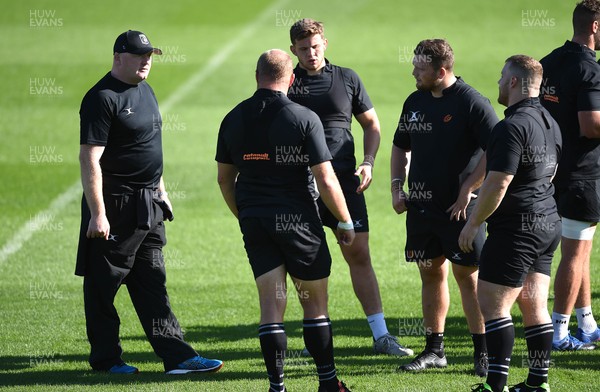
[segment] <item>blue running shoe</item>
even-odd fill
[[[207,359],[200,356],[196,356],[179,364],[176,369],[166,371],[166,374],[185,374],[193,372],[215,372],[219,370],[223,367],[223,362],[219,360],[211,359]]]
[[[576,335],[577,339],[584,343],[592,343],[598,341],[600,341],[600,328],[597,327],[595,331],[591,333],[586,333],[580,328],[578,328]]]
[[[567,336],[562,340],[558,342],[553,341],[552,346],[553,350],[562,351],[570,351],[589,350],[593,350],[597,347],[593,344],[589,343],[585,343],[574,337],[569,332]]]
[[[122,364],[115,365],[111,367],[108,371],[108,373],[115,374],[135,374],[139,373],[139,372],[138,368],[129,365],[124,362],[120,363]]]

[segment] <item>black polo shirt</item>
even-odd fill
[[[523,100],[505,109],[505,118],[494,127],[488,144],[487,155],[487,170],[515,175],[502,201],[496,210],[488,219],[488,223],[511,221],[519,224],[535,222],[536,216],[548,216],[557,213],[556,204],[553,197],[554,189],[551,180],[555,172],[561,153],[562,140],[559,126],[546,109],[540,104],[538,97]]]
[[[600,179],[600,139],[589,139],[581,135],[577,112],[582,111],[600,111],[600,66],[596,61],[595,51],[571,41],[566,41],[564,45],[554,50],[540,61],[544,70],[543,81],[540,92],[541,102],[557,121],[561,129],[563,140],[563,152],[555,180],[557,187],[564,187],[570,180]]]
[[[306,107],[317,113],[324,126],[327,144],[333,157],[333,165],[337,172],[346,171],[354,172],[356,164],[354,153],[354,143],[351,128],[352,116],[360,114],[372,109],[373,105],[360,78],[352,69],[335,66],[325,59],[326,65],[318,75],[308,75],[306,70],[297,65],[294,71],[296,78],[288,92],[289,99]]]
[[[322,125],[317,115],[310,110],[289,100],[283,93],[260,88],[252,97],[239,104],[224,118],[219,131],[215,161],[235,165],[239,172],[235,190],[240,219],[247,217],[272,217],[275,211],[279,213],[303,211],[316,214],[315,200],[317,196],[309,167],[330,160],[331,156],[326,144]]]
[[[145,80],[136,85],[126,84],[113,77],[110,72],[86,93],[82,101],[80,111],[80,144],[106,146],[100,161],[104,183],[116,186],[125,185],[134,188],[157,186],[163,171],[162,139],[161,135],[162,121],[155,94]]]
[[[489,101],[458,77],[456,83],[443,90],[443,97],[436,98],[428,91],[415,91],[405,101],[393,142],[396,147],[411,151],[411,160],[408,178],[409,198],[409,205],[426,212],[428,216],[448,220],[449,214],[445,212],[457,199],[462,183],[474,170],[486,147],[489,136],[498,119]]]

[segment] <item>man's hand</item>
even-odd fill
[[[172,221],[173,219],[173,208],[169,198],[167,192],[163,192],[160,197],[165,203],[167,207],[170,212],[170,216],[166,214],[164,214],[164,220],[167,220]]]
[[[467,219],[467,208],[471,200],[478,196],[468,191],[463,192],[462,189],[458,196],[456,201],[445,211],[450,213],[450,220],[456,219],[456,221],[465,220]]]
[[[368,163],[363,162],[358,168],[354,174],[360,178],[362,176],[361,182],[355,191],[359,194],[368,189],[371,183],[372,179],[372,166]]]
[[[393,208],[396,212],[397,214],[401,214],[407,211],[406,201],[408,198],[407,194],[401,189],[399,189],[392,192],[392,202]]]
[[[478,232],[479,226],[473,224],[469,221],[467,221],[460,234],[458,240],[458,244],[461,250],[466,253],[473,251],[473,243],[474,239]]]
[[[103,238],[106,240],[108,240],[110,232],[110,225],[107,218],[105,214],[96,216],[92,216],[89,222],[88,229],[86,235],[87,238]]]
[[[355,237],[355,233],[354,229],[349,230],[345,230],[338,227],[336,231],[336,235],[338,243],[345,246],[350,246],[353,242]]]

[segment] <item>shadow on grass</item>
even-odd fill
[[[79,385],[114,384],[123,385],[168,382],[184,380],[215,381],[265,379],[261,354],[257,337],[258,324],[226,326],[197,325],[187,328],[185,338],[192,343],[202,341],[209,355],[223,360],[226,364],[219,373],[170,376],[158,371],[144,371],[145,363],[155,367],[160,361],[153,352],[126,352],[123,357],[130,363],[139,366],[143,372],[137,375],[122,376],[90,371],[87,362],[87,355],[59,355],[50,369],[46,370],[32,362],[32,358],[27,356],[6,356],[0,358],[0,384],[7,386],[46,385]],[[399,358],[388,356],[377,356],[373,354],[369,329],[364,319],[333,320],[336,363],[352,375],[369,375],[375,373],[392,373],[399,365],[410,362],[412,358]],[[471,338],[464,317],[448,317],[445,334],[449,368],[429,370],[422,374],[470,374],[473,362]],[[413,333],[399,337],[402,344],[408,341],[417,355],[424,346],[424,338],[418,327],[423,325],[420,318],[387,319],[390,332],[396,335],[403,330]],[[554,367],[573,370],[590,369],[600,358],[600,350],[589,352],[567,352],[553,353]],[[313,358],[302,358],[298,356],[290,359],[285,373],[290,376],[311,374],[314,370]],[[285,324],[288,337],[299,338],[302,334],[302,321],[291,320]],[[81,364],[82,370],[65,370],[57,369],[56,361],[64,363]],[[521,316],[514,316],[517,339],[523,339]],[[229,342],[231,348],[210,350],[210,342]],[[255,339],[255,344],[250,344],[250,348],[236,347],[235,341]],[[518,361],[520,356],[514,353],[512,367],[527,367]],[[146,340],[145,336],[132,336],[122,340]],[[254,365],[242,364],[248,361],[256,361],[260,370],[254,370]],[[340,342],[347,342],[347,338],[353,338],[353,346],[347,346]],[[298,354],[301,347],[287,347]],[[364,338],[364,345],[355,338]],[[251,369],[244,372],[240,367]]]

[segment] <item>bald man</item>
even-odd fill
[[[337,377],[333,354],[332,331],[327,308],[327,283],[331,265],[331,258],[315,202],[317,196],[313,181],[315,177],[322,199],[338,221],[336,234],[340,245],[351,246],[355,236],[352,221],[341,189],[330,162],[332,158],[326,143],[322,124],[314,112],[289,100],[286,93],[294,80],[291,57],[281,50],[273,49],[262,54],[257,62],[256,77],[258,88],[254,95],[236,106],[224,119],[219,130],[216,158],[218,165],[218,182],[225,202],[239,222],[247,254],[258,289],[260,308],[259,340],[272,392],[285,391],[283,372],[287,343],[283,320],[287,300],[286,273],[291,276],[304,312],[303,330],[305,343],[316,364],[319,381],[319,391],[350,391]]]

